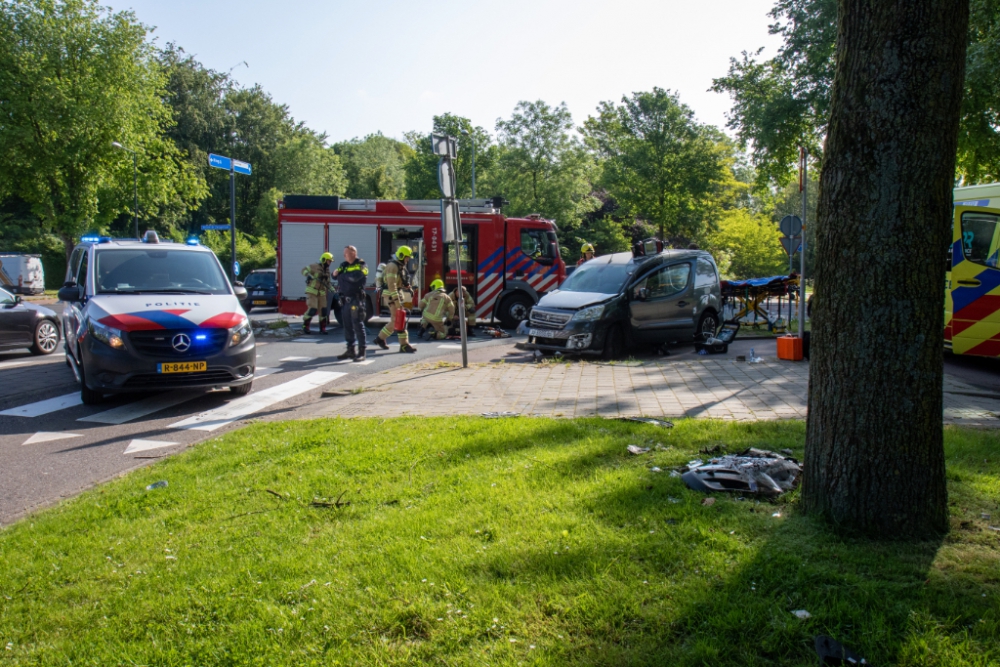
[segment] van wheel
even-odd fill
[[[230,386],[229,388],[230,392],[237,396],[244,396],[249,394],[252,390],[253,381],[245,384],[236,386]]]
[[[624,337],[620,326],[616,325],[610,328],[606,334],[602,357],[605,361],[609,361],[621,358],[624,350]]]
[[[709,335],[714,337],[718,329],[719,324],[717,315],[713,312],[705,312],[701,319],[695,337],[696,341],[700,342],[705,340]]]
[[[59,340],[59,332],[56,324],[47,318],[38,322],[35,328],[33,339],[33,343],[30,348],[30,352],[35,355],[47,355],[52,353],[56,350]]]
[[[531,308],[534,304],[532,300],[528,295],[519,292],[515,292],[504,299],[501,303],[497,313],[497,318],[500,322],[501,326],[506,329],[514,329],[523,321],[528,319]]]
[[[92,390],[87,386],[84,369],[82,363],[79,366],[79,372],[81,384],[81,400],[84,405],[97,405],[103,402],[104,395],[99,391]]]

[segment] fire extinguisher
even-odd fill
[[[406,330],[409,314],[409,313],[404,307],[399,307],[397,310],[395,315],[394,326],[395,331],[399,332]]]

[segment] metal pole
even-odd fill
[[[805,280],[806,250],[806,225],[808,180],[807,169],[808,150],[803,146],[802,151],[802,220],[800,261],[801,262],[800,281],[799,326],[799,337],[804,338],[805,329],[806,307],[806,284]]]
[[[476,197],[476,189],[475,166],[475,161],[476,149],[474,135],[470,133],[470,137],[472,142],[471,183],[472,197],[474,200]]]
[[[235,170],[231,166],[230,179],[231,209],[231,223],[230,227],[231,237],[231,265],[230,267],[233,283],[237,282],[237,277],[235,269],[236,257],[236,227],[235,220],[236,210],[235,187]]]
[[[139,228],[137,215],[138,211],[137,182],[137,156],[135,151],[132,151],[133,157],[133,175],[134,197],[134,209],[133,207],[135,233],[136,239],[140,239],[139,232]]]
[[[462,351],[463,368],[468,368],[467,337],[464,294],[462,289],[461,260],[460,255],[462,247],[462,235],[460,213],[460,207],[457,201],[452,200],[455,207],[455,223],[456,227],[455,234],[455,261],[457,285],[457,289],[460,332]]]

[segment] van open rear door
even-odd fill
[[[960,354],[995,357],[1000,356],[1000,265],[1000,209],[962,206],[956,206],[954,212],[953,241],[951,251],[951,267],[949,288],[950,298],[946,304],[946,339],[950,336],[953,352]]]

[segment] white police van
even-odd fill
[[[185,244],[160,241],[154,231],[148,231],[142,241],[85,236],[71,255],[64,286],[58,292],[64,306],[62,317],[67,362],[80,382],[82,402],[95,405],[107,394],[142,391],[229,387],[232,392],[243,396],[251,391],[255,370],[255,341],[249,321],[240,304],[248,296],[241,285],[232,286],[214,253],[193,240]]]

